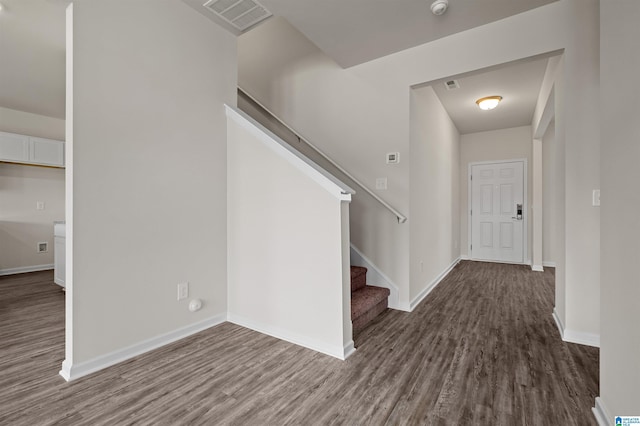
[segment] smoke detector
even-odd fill
[[[443,14],[447,11],[448,5],[448,0],[437,0],[433,2],[431,6],[431,10],[434,15],[439,16]]]

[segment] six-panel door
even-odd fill
[[[488,260],[502,262],[523,263],[523,257],[524,205],[523,195],[524,191],[523,161],[473,165],[471,176],[471,258],[477,260]],[[521,209],[522,214],[518,215],[518,205]]]

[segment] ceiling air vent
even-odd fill
[[[240,31],[244,31],[261,21],[266,19],[273,14],[259,4],[254,0],[209,0],[203,6],[207,8],[224,20]]]
[[[447,90],[452,90],[460,88],[460,86],[457,80],[449,80],[444,83]]]

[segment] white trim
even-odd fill
[[[11,275],[39,271],[50,270],[54,269],[54,264],[42,264],[44,265],[39,265],[13,268],[3,269],[0,270],[0,276]]]
[[[556,267],[556,263],[553,261],[543,261],[542,264],[543,267],[550,267],[554,268]]]
[[[465,254],[464,255],[460,255],[460,260],[470,260],[470,259],[469,255]]]
[[[297,168],[337,198],[343,201],[351,201],[351,196],[355,191],[305,156],[293,148],[283,140],[246,114],[238,109],[225,104],[227,118],[231,119],[262,141],[265,145]]]
[[[355,246],[351,242],[350,249],[351,265],[364,267],[368,269],[367,274],[367,284],[373,286],[386,288],[390,290],[390,295],[388,301],[388,307],[392,309],[401,310],[409,312],[408,306],[401,307],[399,303],[399,287],[387,276],[368,258]]]
[[[557,327],[561,338],[563,341],[564,331],[564,325],[555,307],[554,308],[552,314],[552,316]]]
[[[468,238],[467,242],[468,246],[468,256],[470,260],[478,260],[485,261],[487,260],[477,259],[473,257],[473,253],[471,248],[472,242],[472,218],[470,213],[472,204],[472,184],[471,179],[472,167],[475,165],[500,164],[502,163],[523,162],[523,212],[525,212],[523,219],[523,260],[528,258],[528,207],[528,163],[527,158],[517,158],[517,159],[486,161],[468,163],[468,173],[467,177],[468,187],[468,203],[467,207],[468,229]],[[530,264],[530,260],[526,260],[519,264]],[[506,262],[498,261],[498,263],[512,263],[510,262]]]
[[[544,270],[543,265],[532,265],[531,267],[532,271],[541,272],[545,271]]]
[[[593,414],[599,426],[609,426],[612,424],[609,420],[613,421],[614,417],[610,415],[604,404],[601,397],[595,397],[595,405],[592,409]]]
[[[135,344],[97,357],[90,360],[71,365],[66,359],[62,364],[62,368],[59,373],[66,381],[71,381],[114,365],[134,357],[153,350],[222,323],[225,322],[226,314],[222,314],[184,327],[178,329],[140,342]]]
[[[343,360],[353,353],[349,343],[346,345],[335,346],[309,338],[309,337],[288,331],[275,326],[257,322],[232,313],[228,313],[227,321],[235,324],[288,342]]]
[[[62,363],[62,367],[59,373],[67,382],[71,381],[72,379],[71,375],[72,367],[69,362],[65,359]]]
[[[600,336],[597,334],[582,332],[577,331],[565,328],[564,333],[563,340],[566,342],[573,343],[595,347],[600,348]]]
[[[600,347],[600,336],[597,334],[583,332],[567,329],[563,323],[555,308],[552,315],[560,333],[562,340],[566,342],[590,346],[595,347]]]
[[[359,180],[316,146],[300,135],[301,134],[289,126],[268,108],[245,90],[238,86],[238,90],[246,96],[253,102],[265,111],[287,129],[305,143],[352,181],[354,182],[377,201],[393,213],[397,217],[398,223],[404,223],[407,221],[407,217],[394,208],[366,186]]]
[[[425,288],[410,302],[409,311],[412,312],[427,295],[443,280],[460,261],[459,257],[449,265],[445,271],[444,271],[437,277],[434,280],[427,284]]]
[[[357,351],[356,350],[353,339],[352,341],[351,339],[345,346],[344,344],[344,359],[346,359],[355,353]]]
[[[469,260],[473,262],[478,262],[495,263],[499,264],[518,265],[522,265],[531,266],[530,262],[528,261],[520,263],[521,262],[514,262],[506,261],[494,260],[480,259],[476,259],[468,258],[468,256],[467,255],[467,259],[460,259],[463,260]]]

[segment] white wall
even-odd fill
[[[589,67],[589,76],[594,65],[582,54],[596,29],[588,25],[582,29],[584,42],[573,36],[572,32],[585,25],[577,23],[575,16],[589,18],[598,5],[595,1],[562,0],[545,6],[350,68],[342,69],[282,19],[272,19],[239,39],[239,81],[242,86],[311,142],[318,145],[364,182],[374,186],[376,177],[389,177],[389,189],[382,194],[384,198],[402,211],[408,210],[410,185],[408,161],[392,167],[384,165],[384,153],[399,150],[402,159],[410,152],[410,87],[455,75],[562,49],[579,51],[568,56],[570,75],[581,74],[580,67]],[[381,233],[369,232],[362,236],[355,233],[352,225],[352,239],[363,238],[358,247],[398,284],[402,300],[409,299],[409,227],[388,227]],[[588,106],[584,106],[583,88],[571,85],[567,107],[584,120],[597,121],[597,114]],[[570,147],[590,157],[594,149],[593,137],[578,131],[569,135],[576,142]],[[596,233],[590,218],[577,226],[585,236]],[[597,290],[587,285],[588,299],[597,298]],[[352,209],[352,223],[357,223],[360,212]],[[594,83],[588,79],[579,79],[590,86],[586,93],[590,94]],[[576,145],[586,137],[590,140],[583,148]],[[572,185],[569,191],[584,191],[579,185]],[[572,121],[571,126],[581,126],[578,122]],[[570,260],[581,265],[577,257]]]
[[[565,261],[566,315],[564,324],[567,331],[579,338],[573,340],[598,345],[600,326],[600,209],[592,205],[592,190],[600,188],[600,122],[599,99],[599,2],[595,0],[573,0],[568,3],[576,6],[567,17],[566,25],[573,30],[568,34],[564,58],[564,142],[565,156],[564,160],[565,190],[564,198],[565,208]],[[556,122],[556,136],[559,129]]]
[[[282,146],[236,113],[230,113],[228,123],[228,311],[229,321],[341,358],[345,357],[345,347],[353,345],[351,333],[348,219],[348,195],[342,195],[340,187],[332,184]]]
[[[469,164],[474,162],[493,161],[516,159],[527,159],[527,175],[525,179],[527,190],[529,213],[527,228],[528,236],[527,257],[524,262],[529,261],[532,251],[532,240],[531,236],[532,224],[531,208],[532,202],[532,166],[532,141],[531,126],[523,126],[519,127],[460,135],[460,211],[459,209],[461,252],[462,256],[469,256],[468,197],[469,177],[468,179]]]
[[[406,289],[403,304],[399,305],[399,289],[391,279],[379,273],[369,259],[361,257],[361,247],[365,247],[369,254],[373,253],[377,258],[382,257],[401,265],[407,261],[401,258],[402,254],[394,252],[386,245],[376,243],[381,239],[394,242],[393,237],[397,238],[397,230],[405,226],[398,223],[394,214],[383,206],[356,182],[342,172],[307,143],[275,119],[267,112],[243,95],[238,97],[238,107],[297,150],[356,191],[349,206],[349,221],[352,247],[351,265],[368,267],[367,284],[389,288],[391,292],[389,299],[389,307],[396,309],[410,310],[408,289]]]
[[[64,205],[65,186],[63,169],[41,167],[7,163],[0,163],[0,273],[14,273],[34,269],[46,268],[53,264],[53,221],[65,219]],[[60,140],[64,140],[65,120],[0,107],[0,131]],[[49,251],[45,253],[36,253],[37,242],[49,242]],[[36,204],[39,200],[45,202],[45,210],[36,210]]]
[[[412,303],[433,285],[434,281],[459,257],[460,223],[458,219],[459,203],[460,135],[432,88],[428,86],[411,90],[411,119],[410,172],[411,190],[410,213],[411,217],[410,228],[411,239],[410,252],[411,299]]]
[[[383,164],[384,152],[399,151],[402,158],[410,150],[410,87],[448,77],[550,52],[564,51],[554,88],[556,99],[557,182],[562,188],[557,190],[556,305],[562,325],[581,341],[596,345],[599,338],[599,211],[591,206],[591,191],[599,186],[598,37],[598,2],[594,0],[561,0],[542,7],[346,69],[341,68],[282,20],[275,19],[242,36],[239,43],[240,84],[309,140],[319,145],[365,182],[374,183],[376,177],[389,176],[390,187],[383,196],[402,210],[408,207],[410,182],[407,161],[391,168]],[[406,301],[409,295],[409,246],[408,227],[397,227],[396,232],[368,233],[363,252],[399,285],[401,297]],[[376,247],[391,248],[385,252],[368,255]],[[355,208],[352,212],[355,223],[357,216]],[[462,239],[467,234],[461,228]]]
[[[239,85],[311,143],[319,147],[373,191],[376,177],[387,177],[389,190],[377,190],[379,195],[407,217],[409,208],[408,195],[409,143],[395,132],[394,126],[381,125],[395,119],[396,113],[384,99],[385,94],[341,68],[282,18],[273,18],[239,38]],[[375,199],[356,193],[351,209],[351,242],[388,276],[399,288],[399,303],[406,309],[409,305],[409,227],[398,223],[395,215],[381,207]],[[386,152],[400,151],[401,163],[396,165],[386,165]]]
[[[543,191],[543,265],[547,265],[551,266],[555,265],[555,237],[556,233],[555,198],[556,185],[554,145],[555,143],[555,121],[552,121],[543,137],[542,141]]]
[[[566,307],[567,299],[575,296],[567,294],[566,279],[566,238],[566,194],[568,190],[566,183],[566,159],[567,155],[565,127],[566,129],[565,111],[568,100],[563,76],[566,72],[565,57],[561,56],[556,72],[552,77],[554,81],[554,94],[555,116],[554,122],[555,138],[553,150],[554,162],[555,194],[555,220],[556,228],[554,250],[556,259],[555,280],[555,298],[554,315],[560,323],[561,333],[564,339],[564,330],[567,313]]]
[[[640,37],[640,3],[633,0],[602,0],[600,14],[601,48],[600,65],[600,111],[602,115],[601,139],[602,143],[601,155],[602,187],[601,227],[602,237],[600,254],[602,262],[601,279],[601,324],[600,377],[600,404],[606,409],[609,423],[614,415],[640,415],[640,393],[637,386],[640,381],[640,329],[638,325],[638,302],[640,298],[640,287],[638,283],[640,224],[638,213],[640,206],[640,192],[637,187],[640,177],[638,162],[640,151],[638,140],[640,133],[638,98],[639,93],[636,87],[620,90],[620,81],[633,81],[640,72],[640,57],[637,53],[637,41]]]
[[[67,181],[74,188],[70,198],[71,211],[67,225],[73,258],[67,269],[71,282],[67,284],[67,351],[63,371],[71,372],[116,359],[118,354],[131,354],[135,348],[144,350],[146,338],[160,344],[169,332],[174,336],[225,319],[227,294],[226,253],[226,124],[224,104],[236,104],[236,39],[182,2],[169,0],[111,1],[87,0],[73,4],[72,31],[67,51],[71,63],[68,67],[67,99],[73,110],[67,113],[69,124]],[[188,281],[190,298],[202,298],[203,308],[195,313],[188,312],[188,300],[176,301],[176,285]]]
[[[16,110],[2,107],[0,107],[0,131],[22,134],[26,135],[59,140],[65,140],[65,120]]]

